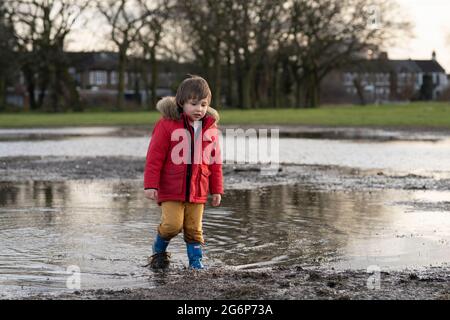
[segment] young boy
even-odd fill
[[[144,176],[145,197],[154,200],[162,207],[162,217],[153,246],[153,254],[149,259],[150,266],[155,269],[168,268],[170,255],[166,251],[169,241],[183,230],[186,245],[190,269],[203,269],[202,258],[202,246],[204,242],[202,228],[202,220],[204,205],[207,201],[208,193],[212,194],[212,206],[220,206],[223,190],[223,179],[217,128],[219,117],[217,111],[210,107],[211,97],[211,92],[207,83],[203,78],[196,76],[191,76],[182,82],[178,89],[175,97],[166,97],[158,102],[157,108],[164,116],[155,124],[147,154]]]

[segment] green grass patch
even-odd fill
[[[314,109],[251,109],[243,110],[237,109],[220,111],[222,124],[244,124],[315,125],[332,126],[409,127],[450,128],[450,103],[413,103],[409,104],[401,104],[358,106],[325,106]],[[157,111],[151,112],[95,112],[54,114],[46,113],[0,113],[0,128],[48,127],[77,126],[118,126],[151,125],[161,117]]]

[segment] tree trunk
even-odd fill
[[[276,60],[273,66],[273,74],[271,88],[270,87],[271,95],[270,104],[271,104],[273,108],[279,108],[279,96],[280,98],[279,92],[281,88],[280,87],[280,76],[278,70],[278,63]]]
[[[231,54],[229,51],[227,54],[227,105],[231,107],[234,107],[233,90],[234,81],[233,80],[233,73],[231,59]]]
[[[59,111],[59,101],[58,74],[57,76],[56,68],[53,67],[55,66],[49,66],[50,78],[50,97],[51,110],[55,113]]]
[[[366,105],[366,102],[362,86],[360,80],[355,78],[353,81],[353,83],[357,91],[357,94],[361,105]]]
[[[214,68],[213,73],[214,80],[213,81],[214,84],[212,96],[213,96],[213,104],[215,108],[220,108],[221,102],[221,79],[222,73],[221,75],[222,69],[221,65],[220,44],[220,39],[217,44],[215,56]]]
[[[126,60],[126,48],[125,50],[121,48],[119,52],[119,59],[118,90],[117,95],[116,110],[122,110],[124,105],[125,83]]]
[[[6,106],[6,82],[5,77],[1,76],[0,77],[0,111],[4,110]]]
[[[142,74],[144,86],[144,88],[146,96],[146,106],[147,110],[151,111],[155,105],[153,103],[153,95],[149,78],[151,75],[148,69],[145,65],[145,62],[142,68]]]
[[[151,102],[152,106],[156,106],[157,100],[157,85],[156,87],[158,76],[158,71],[156,59],[156,48],[152,47],[150,56],[151,62]]]
[[[319,95],[319,89],[317,85],[313,82],[311,82],[307,88],[306,98],[305,105],[306,108],[314,108],[318,107],[320,102]]]
[[[133,71],[133,80],[134,94],[134,98],[135,102],[138,106],[139,108],[142,104],[142,102],[140,88],[141,86],[140,79],[138,76],[138,68],[135,61]]]
[[[301,88],[301,83],[300,79],[296,79],[295,82],[295,108],[301,108],[302,106]]]
[[[252,100],[253,94],[252,95],[254,87],[255,89],[254,82],[254,70],[252,66],[249,67],[244,69],[243,73],[244,73],[242,78],[242,90],[243,108],[247,109],[252,108],[254,107],[253,98]]]
[[[236,72],[235,76],[236,76],[237,87],[238,107],[242,109],[246,108],[244,106],[243,91],[244,93],[243,86],[243,76],[242,71],[240,68],[239,64],[236,64]]]
[[[23,70],[23,72],[25,79],[27,91],[29,98],[29,107],[31,111],[36,111],[38,108],[35,97],[35,81],[33,72],[34,71],[30,70],[26,65]]]
[[[73,77],[69,72],[67,65],[64,65],[61,71],[61,76],[63,80],[62,85],[62,92],[65,99],[66,105],[66,109],[70,109],[76,112],[80,112],[84,111],[84,107],[80,99],[79,93],[77,87],[76,81]]]
[[[36,109],[42,109],[42,107],[44,104],[44,102],[48,85],[48,81],[49,81],[48,77],[49,75],[49,71],[47,70],[46,72],[45,79],[42,79],[42,80],[39,87],[39,93],[38,98],[36,104]]]
[[[150,85],[149,81],[149,77],[150,73],[148,69],[147,65],[145,62],[147,58],[149,55],[149,50],[145,48],[144,49],[144,53],[143,57],[144,57],[143,62],[140,69],[141,71],[141,76],[143,80],[143,84],[146,97],[146,106],[147,110],[152,110],[152,102]]]
[[[234,51],[235,69],[235,73],[237,88],[237,98],[238,108],[243,109],[245,108],[244,103],[244,99],[243,97],[244,93],[243,86],[243,82],[244,72],[242,67],[242,63],[238,49],[235,46]]]
[[[266,64],[259,64],[254,75],[252,94],[253,94],[252,99],[253,106],[251,107],[258,108],[267,108],[270,103],[269,96],[270,87],[269,83],[271,75],[271,71],[269,66],[270,62]]]
[[[38,73],[39,84],[38,82],[39,88],[39,92],[40,90],[36,104],[36,109],[42,109],[46,95],[46,91],[47,91],[50,79],[51,73],[47,65],[44,70],[40,70],[39,75]]]
[[[242,98],[243,108],[247,109],[250,108],[251,108],[251,76],[250,72],[246,71],[243,77],[242,84]]]
[[[308,108],[315,108],[319,106],[320,102],[320,81],[316,73],[315,72],[311,72],[309,76],[307,77],[305,85],[306,85],[305,92],[305,107]]]

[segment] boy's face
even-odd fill
[[[188,116],[191,121],[197,121],[204,117],[206,113],[208,105],[208,100],[207,98],[199,100],[197,99],[190,99],[183,104],[183,109],[184,113]]]

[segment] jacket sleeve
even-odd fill
[[[152,134],[148,149],[146,158],[146,162],[144,172],[144,189],[159,189],[160,173],[162,169],[166,159],[170,144],[170,137],[164,125],[163,118],[156,123],[154,128]]]
[[[210,194],[224,194],[223,183],[222,160],[222,158],[219,137],[219,132],[215,126],[215,133],[212,138],[214,139],[215,146],[212,152],[212,156],[213,156],[218,160],[208,165],[211,172],[209,179],[209,186]]]

